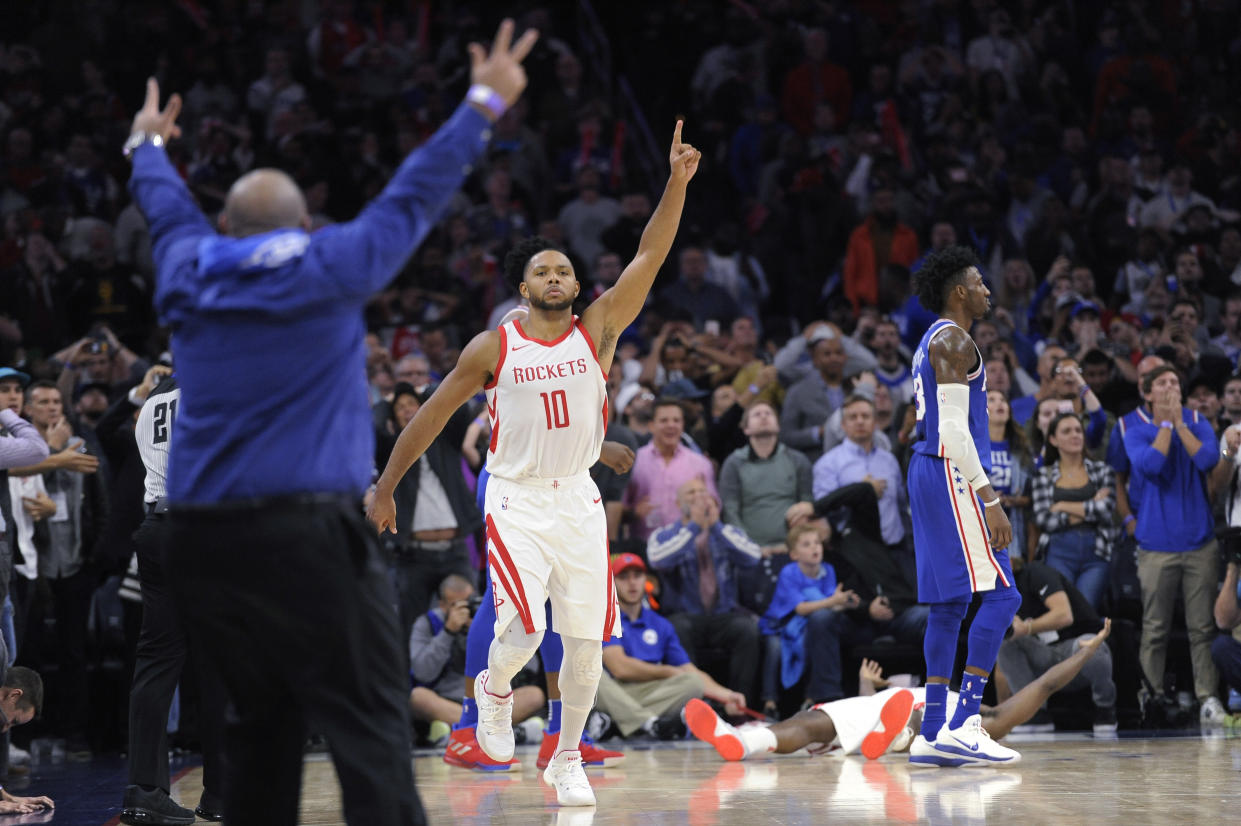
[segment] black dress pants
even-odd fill
[[[168,557],[178,549],[169,546],[170,525],[166,515],[150,513],[134,534],[142,596],[142,623],[136,650],[129,709],[129,783],[170,789],[167,731],[168,712],[187,658],[187,643],[168,578]],[[223,792],[222,758],[225,691],[218,672],[207,665],[197,652],[192,661],[197,672],[201,709],[199,728],[203,752],[203,785],[208,801],[218,800]]]
[[[174,508],[171,513],[171,580],[187,634],[224,678],[229,698],[225,737],[226,768],[224,814],[229,826],[291,826],[297,822],[304,739],[309,730],[326,736],[341,786],[345,819],[352,826],[407,826],[426,822],[415,787],[409,749],[408,646],[400,637],[391,585],[374,530],[364,519],[358,502],[334,496],[302,495],[219,505]]]

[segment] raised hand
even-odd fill
[[[144,105],[135,116],[131,128],[131,132],[141,131],[150,134],[158,134],[165,142],[181,135],[181,129],[175,122],[181,109],[182,101],[178,94],[172,94],[163,110],[159,109],[159,83],[153,78],[148,78]]]
[[[527,77],[521,63],[530,52],[539,36],[537,30],[529,29],[513,44],[514,21],[506,18],[501,24],[492,43],[490,54],[478,43],[469,43],[468,50],[471,61],[471,83],[488,86],[501,96],[507,105],[513,105],[527,85]]]
[[[881,666],[875,661],[863,658],[859,671],[859,682],[867,682],[876,687],[885,687],[889,684],[887,680],[883,678]]]
[[[681,183],[687,183],[696,173],[702,153],[689,144],[682,142],[681,136],[683,121],[677,120],[670,152],[671,178]]]

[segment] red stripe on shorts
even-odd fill
[[[950,464],[946,459],[944,465],[949,495],[952,503],[964,554],[966,559],[972,591],[977,591],[977,581],[972,561],[972,557],[960,511],[957,502]]]
[[[495,551],[488,556],[501,584],[508,592],[513,601],[526,633],[531,634],[536,633],[530,609],[519,574],[506,547],[500,537],[491,514],[486,516],[486,532]]]

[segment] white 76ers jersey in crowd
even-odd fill
[[[484,388],[492,431],[486,468],[495,476],[517,480],[530,477],[563,478],[588,470],[598,459],[608,416],[605,376],[597,360],[595,348],[579,319],[575,315],[570,329],[556,341],[542,341],[528,336],[517,319],[498,328],[502,347],[492,381]]]

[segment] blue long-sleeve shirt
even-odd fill
[[[1207,543],[1214,535],[1214,523],[1207,488],[1207,476],[1219,459],[1219,444],[1209,423],[1194,411],[1182,408],[1182,419],[1203,445],[1192,458],[1174,431],[1166,456],[1151,446],[1158,434],[1159,424],[1143,417],[1128,422],[1124,430],[1125,450],[1131,466],[1131,476],[1137,484],[1131,484],[1131,497],[1136,497],[1135,509],[1138,515],[1136,538],[1140,548],[1153,551],[1178,552],[1198,549]]]
[[[708,547],[717,578],[717,597],[711,612],[704,610],[699,591],[698,558],[695,543],[703,530],[695,521],[679,520],[652,533],[648,540],[647,553],[649,564],[664,577],[665,589],[661,599],[666,613],[717,614],[727,613],[738,608],[738,569],[757,566],[762,557],[761,549],[741,528],[721,522],[714,523],[708,532]]]
[[[285,494],[318,492],[360,495],[370,481],[373,441],[365,369],[363,307],[369,296],[389,282],[430,229],[485,147],[491,134],[485,117],[464,103],[424,146],[407,156],[384,191],[352,221],[307,234],[294,228],[234,240],[214,232],[162,150],[149,144],[136,149],[129,188],[149,222],[157,275],[155,307],[164,322],[170,325],[182,400],[168,476],[168,496],[174,502],[207,503]]]

